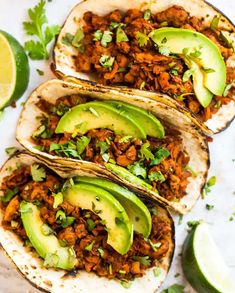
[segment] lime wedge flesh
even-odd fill
[[[16,39],[7,33],[0,30],[0,110],[14,101],[20,98],[26,89],[28,84],[29,76],[29,67],[27,55],[25,53],[23,48]]]
[[[225,263],[218,249],[210,235],[208,227],[206,223],[201,223],[196,226],[190,231],[188,236],[185,241],[183,249],[182,264],[184,273],[186,277],[193,287],[200,293],[215,293],[219,292],[226,293],[230,293],[235,292],[235,283],[230,273],[229,269]]]

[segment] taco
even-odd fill
[[[156,203],[141,200],[131,191],[105,178],[97,177],[95,173],[78,171],[70,173],[67,168],[60,167],[55,170],[50,169],[34,157],[26,153],[21,153],[10,158],[0,170],[0,196],[1,200],[0,213],[0,242],[6,253],[26,279],[35,286],[47,292],[119,292],[125,292],[128,286],[131,293],[140,291],[155,292],[165,278],[170,266],[174,250],[174,226],[173,221],[167,209]]]
[[[101,5],[97,0],[89,0],[80,3],[71,11],[58,37],[54,50],[54,71],[59,77],[66,78],[70,76],[77,78],[79,82],[89,85],[93,81],[107,88],[121,86],[121,90],[134,94],[147,96],[161,101],[184,112],[205,131],[217,133],[225,128],[233,119],[235,115],[234,86],[235,74],[234,66],[235,56],[234,49],[235,33],[234,26],[229,19],[207,2],[199,0],[187,1],[183,0],[173,1],[167,1],[163,0],[153,1],[134,0],[130,1],[121,0],[103,1]]]
[[[185,213],[192,208],[199,196],[206,179],[209,164],[207,139],[188,117],[175,109],[160,102],[142,97],[133,96],[110,90],[99,91],[96,87],[88,88],[79,85],[56,80],[52,80],[43,84],[32,93],[25,105],[19,120],[17,130],[17,140],[29,151],[50,165],[59,164],[73,168],[87,169],[109,176],[113,179],[133,188],[137,191],[147,193],[151,198],[159,200],[181,213]]]

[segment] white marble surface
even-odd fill
[[[179,253],[180,254],[183,242],[187,233],[187,221],[192,220],[203,219],[210,224],[211,232],[222,253],[225,260],[231,269],[233,275],[235,278],[235,221],[229,221],[230,217],[235,210],[235,161],[231,161],[235,158],[235,122],[228,129],[220,134],[215,136],[213,143],[210,143],[211,162],[210,175],[215,175],[218,182],[209,195],[203,200],[199,200],[192,212],[183,218],[182,224],[178,225],[178,216],[175,216],[176,224],[176,243],[177,247],[172,267],[163,288],[167,287],[174,283],[181,283],[186,285],[185,292],[194,292],[182,276]],[[6,160],[5,148],[17,144],[14,138],[15,134],[15,129],[21,108],[21,104],[34,88],[44,81],[53,76],[49,69],[50,61],[30,61],[31,73],[29,86],[27,91],[17,104],[17,109],[9,108],[5,110],[5,116],[0,122],[0,165]],[[27,18],[27,9],[35,5],[38,1],[34,0],[0,0],[0,29],[5,30],[12,34],[22,43],[27,39],[22,29],[22,22]],[[14,268],[1,250],[0,252],[0,293],[27,293],[39,292],[26,282],[19,273]],[[50,23],[57,24],[62,24],[66,16],[77,0],[54,0],[47,4],[47,12]],[[211,0],[211,2],[226,14],[235,22],[235,0]],[[206,203],[215,205],[215,209],[208,211],[205,207]],[[45,75],[41,77],[36,72],[37,67],[45,72]],[[181,273],[178,278],[173,277],[177,273]],[[100,2],[102,6],[102,0]]]

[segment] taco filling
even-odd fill
[[[92,162],[103,166],[131,182],[153,191],[158,192],[161,196],[170,201],[178,201],[185,196],[187,187],[190,177],[197,176],[187,163],[191,160],[183,144],[180,132],[173,128],[165,125],[150,113],[136,106],[118,101],[89,101],[89,98],[82,98],[76,95],[62,97],[57,99],[55,104],[51,104],[42,98],[38,101],[37,105],[44,114],[42,117],[38,117],[39,125],[35,130],[31,138],[36,148],[51,155]]]
[[[111,279],[116,278],[126,281],[143,276],[148,268],[157,267],[172,248],[171,242],[173,233],[171,223],[160,206],[147,206],[132,192],[106,179],[100,179],[92,177],[76,177],[66,180],[62,179],[56,174],[39,163],[34,163],[29,166],[23,164],[17,164],[17,169],[10,168],[11,174],[6,176],[2,179],[0,189],[2,194],[1,201],[1,209],[3,214],[2,225],[5,229],[16,233],[28,248],[36,252],[44,261],[43,266],[47,268],[52,267],[72,271],[76,276],[76,271],[83,270]]]
[[[84,27],[78,29],[75,35],[66,32],[61,41],[65,46],[72,46],[77,49],[78,54],[73,56],[76,60],[75,64],[76,72],[95,73],[98,82],[105,85],[123,85],[144,90],[164,93],[175,99],[182,105],[189,109],[203,121],[210,119],[222,106],[232,101],[234,92],[232,84],[235,78],[233,67],[226,66],[225,62],[234,54],[232,43],[225,32],[220,31],[219,24],[220,17],[216,14],[209,27],[205,26],[200,19],[189,14],[183,7],[174,5],[163,11],[153,14],[150,9],[143,11],[136,9],[130,9],[124,13],[119,10],[115,10],[104,16],[97,15],[89,11],[83,14]]]

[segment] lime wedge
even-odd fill
[[[26,89],[28,84],[29,76],[29,67],[27,55],[25,53],[23,48],[16,39],[7,33],[0,30],[0,110],[14,101],[20,98]]]
[[[202,222],[193,227],[185,241],[183,249],[182,262],[183,270],[186,277],[192,286],[200,293],[235,293],[235,283],[219,251],[210,235],[208,227],[206,223]]]

